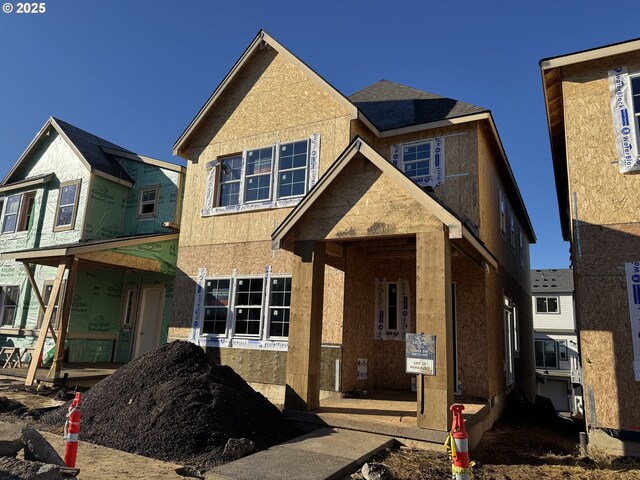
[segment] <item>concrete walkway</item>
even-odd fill
[[[390,437],[355,431],[327,428],[323,428],[269,449],[221,466],[207,472],[206,480],[252,480],[256,479],[271,480],[328,480],[341,479],[354,471],[369,458],[381,450],[393,445],[394,439]]]

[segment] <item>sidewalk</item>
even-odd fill
[[[253,480],[257,478],[264,480],[328,480],[341,479],[352,472],[369,458],[381,450],[393,446],[394,438],[356,431],[327,428],[323,428],[285,443],[210,470],[205,478],[209,480]]]

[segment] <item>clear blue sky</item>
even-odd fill
[[[173,144],[261,27],[346,95],[383,78],[491,109],[539,239],[532,249],[532,268],[568,267],[568,244],[561,239],[538,60],[637,37],[640,3],[545,1],[520,2],[347,0],[316,2],[293,1],[117,0],[47,0],[45,14],[0,13],[0,178],[5,175],[49,116],[55,116],[141,154],[169,160]]]

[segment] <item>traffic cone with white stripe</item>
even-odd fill
[[[80,428],[80,420],[81,416],[80,405],[80,393],[77,392],[73,401],[69,408],[64,429],[64,438],[66,441],[64,459],[64,463],[69,467],[74,468],[76,464],[77,453]]]
[[[453,413],[453,420],[450,434],[445,444],[449,453],[449,456],[452,462],[452,479],[457,480],[470,480],[472,477],[472,468],[474,463],[470,462],[468,450],[468,437],[462,413],[464,409],[464,405],[460,404],[454,404],[449,408]]]

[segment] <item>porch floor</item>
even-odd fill
[[[396,437],[400,440],[407,440],[442,444],[448,436],[448,432],[418,428],[416,422],[417,395],[412,392],[388,391],[369,392],[368,398],[329,398],[321,400],[319,409],[309,412],[304,412],[285,410],[286,415],[297,423],[321,425],[368,432]],[[464,418],[468,432],[481,436],[482,432],[474,431],[482,428],[483,421],[489,415],[489,406],[487,402],[481,400],[456,397],[455,402],[465,404]]]
[[[69,387],[91,387],[103,379],[109,376],[124,364],[108,363],[73,363],[71,364],[65,364],[61,367],[60,378],[54,379],[48,376],[50,368],[38,368],[36,376],[36,381],[49,385],[59,385],[64,383]],[[25,367],[23,368],[6,368],[0,369],[0,376],[25,379],[29,368]]]

